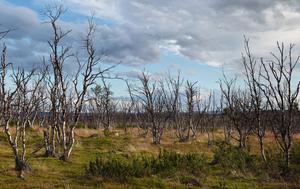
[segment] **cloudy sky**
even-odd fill
[[[174,72],[180,71],[184,77],[193,80],[199,80],[200,85],[206,88],[217,88],[216,80],[221,76],[222,69],[229,70],[232,74],[241,73],[241,54],[243,50],[243,34],[249,38],[254,53],[257,57],[266,56],[276,48],[276,41],[288,43],[294,43],[300,46],[300,0],[183,0],[71,0],[55,1],[60,2],[69,10],[62,18],[61,23],[65,28],[73,29],[71,34],[65,43],[77,49],[81,47],[81,40],[84,33],[87,19],[93,11],[97,24],[97,49],[107,55],[106,62],[111,64],[122,63],[114,71],[127,76],[133,75],[144,69],[154,74],[160,74],[167,71]],[[50,0],[0,0],[0,29],[11,28],[16,29],[7,36],[6,43],[9,48],[9,55],[12,62],[29,67],[33,64],[38,64],[43,56],[48,56],[49,52],[47,41],[50,37],[49,26],[43,22],[47,19],[42,14]],[[115,89],[123,93],[119,86],[115,84]],[[297,53],[300,48],[295,48]],[[72,64],[66,66],[72,68]]]

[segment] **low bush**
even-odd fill
[[[291,148],[290,156],[291,160],[290,158],[292,164],[296,165],[300,165],[300,144],[299,142],[295,142],[295,145],[294,143],[292,150]]]
[[[105,128],[103,131],[105,137],[108,137],[113,134],[112,133],[110,130]]]
[[[221,166],[223,170],[228,171],[232,171],[236,172],[236,171],[240,172],[245,173],[248,171],[255,171],[256,169],[256,165],[254,156],[251,156],[249,152],[247,151],[232,145],[222,142],[216,145],[217,147],[214,153],[214,155],[212,163],[214,165]]]
[[[122,124],[117,124],[115,128],[118,129],[123,129],[128,128],[126,129],[133,128],[137,128],[137,126],[132,124],[126,124],[120,123]]]
[[[191,176],[187,175],[189,176],[184,176],[180,177],[180,183],[184,184],[185,185],[194,186],[198,186],[198,187],[202,186],[200,181],[199,178],[192,176]]]
[[[12,127],[16,125],[17,123],[17,121],[16,120],[12,120],[9,122],[9,126]]]
[[[122,154],[115,154],[103,155],[94,161],[90,162],[86,169],[88,174],[94,176],[100,176],[107,179],[112,179],[117,181],[124,182],[131,177],[141,177],[155,175],[167,176],[171,176],[179,172],[185,172],[188,174],[196,175],[198,176],[203,175],[206,169],[206,159],[203,155],[197,154],[180,154],[175,152],[162,150],[158,156],[137,154],[137,155],[130,156]]]
[[[300,182],[300,144],[299,142],[295,142],[295,145],[294,143],[292,150],[291,148],[290,159],[291,175],[292,179],[297,180]]]
[[[82,122],[78,122],[76,126],[76,128],[82,128],[82,129],[86,128],[86,125]]]
[[[156,158],[152,165],[152,168],[155,173],[171,172],[173,171],[175,172],[180,169],[183,170],[184,168],[184,170],[193,174],[198,174],[204,171],[206,162],[206,158],[202,155],[194,153],[181,154],[173,151],[169,151],[163,150],[164,151],[160,151],[158,158]]]

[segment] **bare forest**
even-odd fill
[[[258,57],[251,51],[257,47],[245,35],[244,39],[240,65],[242,73],[235,75],[222,68],[222,77],[214,80],[219,85],[217,89],[202,89],[202,80],[196,81],[187,79],[179,72],[170,72],[166,70],[158,77],[143,69],[134,77],[127,77],[115,74],[114,70],[123,63],[106,64],[96,45],[97,22],[93,15],[87,19],[87,27],[82,29],[85,33],[81,41],[79,54],[76,48],[63,42],[73,31],[63,27],[60,19],[68,10],[59,5],[46,8],[43,12],[45,19],[43,24],[48,24],[51,37],[44,40],[48,47],[48,54],[41,59],[38,67],[25,68],[10,61],[9,48],[6,44],[6,36],[16,31],[12,27],[0,33],[1,46],[0,85],[0,160],[1,170],[0,183],[7,188],[100,188],[189,188],[300,188],[300,124],[299,93],[300,88],[299,71],[299,54],[295,49],[295,45],[279,42],[275,43],[275,51],[262,57]],[[126,87],[127,95],[121,99],[111,86],[114,80]],[[69,62],[76,70],[70,73],[65,68]]]

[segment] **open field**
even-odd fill
[[[113,188],[209,188],[290,188],[300,188],[296,181],[285,181],[278,179],[260,177],[250,174],[230,174],[224,175],[219,168],[209,165],[210,170],[206,177],[200,180],[200,186],[194,186],[188,183],[181,183],[180,179],[180,175],[170,175],[166,178],[160,178],[160,176],[153,176],[142,178],[133,178],[126,182],[117,182],[110,180],[99,178],[89,177],[86,173],[86,167],[90,161],[94,161],[97,157],[106,153],[114,152],[118,154],[132,154],[147,153],[158,154],[161,149],[171,150],[181,153],[202,153],[207,157],[209,162],[212,161],[215,148],[215,146],[209,147],[207,144],[207,138],[205,134],[200,134],[196,140],[184,143],[174,142],[176,139],[173,132],[167,131],[163,137],[161,145],[152,145],[150,135],[145,138],[138,136],[136,129],[131,129],[126,133],[122,130],[114,130],[110,136],[105,137],[102,131],[98,130],[84,129],[79,129],[75,131],[77,139],[75,149],[68,163],[60,161],[55,158],[47,158],[43,157],[44,150],[42,149],[30,157],[29,162],[33,170],[31,173],[26,173],[24,180],[16,177],[12,153],[2,132],[0,136],[0,167],[1,171],[0,184],[1,188]],[[42,144],[42,132],[29,131],[29,144],[28,155]],[[254,137],[249,139],[251,146],[251,154],[258,154],[257,140]],[[272,136],[268,135],[266,142],[266,146],[270,148],[274,147]],[[216,140],[222,139],[222,132],[218,130],[215,134]],[[300,141],[300,134],[295,136],[296,143]]]

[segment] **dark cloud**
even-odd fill
[[[32,10],[28,8],[20,7],[16,7],[4,1],[0,3],[0,20],[1,28],[12,29],[14,29],[14,31],[10,33],[8,37],[14,39],[25,39],[23,38],[33,39],[37,41],[43,41],[49,37],[49,35],[48,28],[46,24],[41,24],[41,20],[38,17],[37,13]]]
[[[111,28],[106,26],[101,27],[101,26],[97,29],[98,34],[96,39],[98,45],[98,49],[100,49],[108,55],[107,60],[117,63],[120,62],[126,64],[138,64],[151,63],[157,61],[160,55],[160,51],[158,45],[154,43],[153,38],[148,34],[138,28],[129,25],[124,26],[120,26]]]
[[[140,65],[158,62],[163,49],[213,66],[227,65],[234,68],[238,66],[242,49],[244,34],[251,38],[251,44],[255,46],[254,51],[259,56],[272,51],[276,40],[295,43],[300,42],[298,38],[300,31],[300,2],[296,0],[242,0],[238,1],[234,0],[189,0],[185,1],[179,0],[166,1],[156,0],[134,0],[130,1],[116,0],[66,0],[62,1],[69,9],[70,14],[74,13],[86,16],[90,15],[90,11],[95,11],[97,17],[108,21],[114,24],[103,23],[99,25],[95,44],[100,54],[104,53],[106,62]],[[49,25],[43,24],[38,14],[30,8],[18,7],[3,0],[0,4],[0,21],[1,27],[16,28],[8,37],[8,44],[12,49],[10,53],[14,60],[26,64],[39,61],[41,56],[46,55],[49,50],[46,43],[50,36]],[[85,24],[72,22],[61,22],[64,28],[68,29],[72,28],[72,34],[65,40],[65,44],[73,46],[75,51],[80,51]],[[49,1],[44,0],[34,1],[42,6]]]

